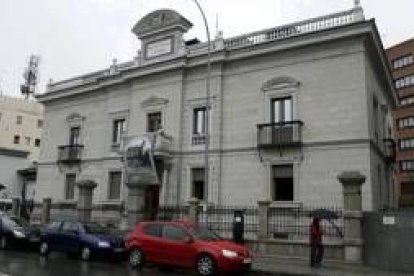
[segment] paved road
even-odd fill
[[[104,276],[137,276],[141,275],[150,276],[176,276],[183,275],[194,276],[194,273],[179,271],[163,272],[154,267],[147,267],[140,271],[133,270],[128,266],[126,262],[109,262],[101,261],[83,262],[79,260],[68,258],[66,255],[58,253],[51,253],[48,258],[40,257],[36,252],[25,252],[14,250],[9,250],[5,251],[0,251],[0,276],[6,275],[21,276],[81,276],[86,275],[91,276],[95,275]],[[260,274],[252,272],[251,275],[257,276]]]

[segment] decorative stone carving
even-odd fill
[[[145,35],[156,31],[162,29],[173,27],[178,27],[185,32],[193,26],[192,23],[178,13],[172,10],[164,9],[162,10],[157,10],[147,15],[143,18],[133,27],[132,32],[140,38]]]
[[[151,96],[142,102],[141,103],[141,107],[145,109],[145,108],[155,106],[163,106],[167,104],[168,104],[169,100],[164,98],[162,98],[155,96]]]
[[[266,91],[282,89],[291,87],[294,88],[298,87],[301,83],[296,79],[292,77],[288,76],[280,76],[271,79],[265,82],[262,86],[262,91],[266,92]]]

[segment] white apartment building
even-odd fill
[[[35,191],[36,168],[34,162],[38,161],[40,149],[43,126],[43,106],[34,100],[28,100],[8,96],[0,95],[0,183],[6,187],[0,193],[0,198],[20,197],[23,184],[25,184],[26,194],[26,198],[33,198]]]
[[[41,138],[43,127],[43,105],[33,100],[26,100],[22,98],[18,98],[7,96],[0,96],[0,146],[1,148],[25,151],[30,153],[29,159],[33,160],[37,160],[39,154],[41,142]]]
[[[392,157],[387,141],[391,134],[390,112],[395,106],[392,80],[379,34],[374,20],[365,20],[361,6],[350,10],[226,39],[220,34],[210,43],[211,59],[209,137],[209,183],[204,183],[206,129],[204,118],[206,111],[206,68],[208,53],[208,42],[185,41],[183,35],[193,25],[173,10],[157,10],[144,17],[134,26],[133,31],[141,41],[141,49],[132,61],[120,64],[113,63],[109,68],[49,85],[46,93],[37,97],[45,108],[43,143],[38,166],[37,200],[50,196],[56,202],[74,202],[77,197],[75,183],[81,179],[93,179],[99,184],[94,193],[94,203],[126,201],[126,190],[119,147],[122,137],[152,133],[156,138],[154,153],[161,181],[160,185],[143,186],[145,204],[179,204],[185,204],[192,196],[215,204],[238,205],[256,205],[258,200],[268,199],[281,206],[294,206],[305,204],[342,205],[342,187],[336,177],[343,171],[358,170],[367,177],[363,189],[363,209],[370,210],[393,204],[395,200],[391,161]]]

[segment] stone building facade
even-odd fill
[[[209,125],[209,164],[208,203],[235,205],[256,205],[258,200],[269,199],[277,206],[324,205],[342,205],[342,188],[336,177],[343,171],[359,170],[368,178],[363,188],[363,209],[374,209],[395,203],[389,150],[383,140],[390,137],[390,112],[395,106],[392,80],[374,20],[365,20],[360,6],[351,10],[227,39],[220,34],[211,42],[211,63]],[[145,205],[150,204],[184,204],[194,196],[206,202],[204,176],[206,84],[207,43],[183,40],[183,35],[191,26],[190,22],[174,11],[158,10],[142,18],[132,30],[141,41],[141,49],[132,61],[120,64],[114,63],[107,69],[71,79],[50,84],[46,93],[37,97],[45,107],[45,131],[42,140],[46,146],[42,147],[37,180],[37,200],[50,196],[54,201],[71,202],[77,198],[74,183],[81,179],[91,179],[99,183],[94,192],[94,202],[117,204],[124,201],[127,190],[122,172],[120,149],[121,136],[128,137],[149,133],[155,137],[155,156],[161,185],[143,186]]]

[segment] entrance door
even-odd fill
[[[160,187],[158,186],[148,186],[145,191],[145,219],[148,220],[155,220],[157,215],[157,211],[159,206],[159,201]]]

